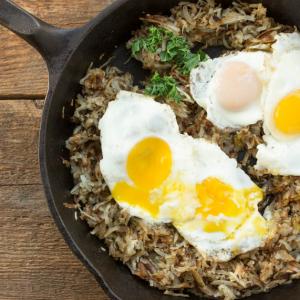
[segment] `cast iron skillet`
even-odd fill
[[[90,63],[98,61],[101,53],[105,53],[116,56],[112,63],[125,71],[131,71],[137,81],[145,77],[145,72],[141,70],[141,65],[133,60],[128,64],[124,64],[129,55],[124,46],[125,42],[129,39],[131,31],[139,26],[139,16],[145,13],[167,13],[170,8],[180,2],[176,0],[121,0],[117,1],[82,28],[67,30],[59,29],[47,24],[31,15],[15,5],[11,0],[0,0],[0,23],[20,36],[38,50],[45,60],[49,71],[49,88],[42,119],[40,134],[39,150],[40,168],[47,201],[53,216],[66,241],[71,248],[95,276],[102,286],[113,299],[132,300],[151,300],[155,299],[174,300],[174,298],[163,294],[130,274],[126,267],[115,261],[104,252],[100,251],[101,242],[89,234],[89,230],[86,224],[74,219],[74,211],[64,208],[63,203],[70,201],[70,190],[72,186],[72,178],[68,169],[63,166],[61,159],[64,154],[64,142],[70,135],[72,131],[72,125],[67,121],[73,110],[67,108],[80,89],[78,83],[85,73]],[[300,0],[266,0],[253,2],[263,2],[269,9],[271,15],[283,22],[300,26]],[[262,294],[250,298],[254,300],[296,300],[300,298],[300,281],[291,285],[277,288],[268,294]],[[62,108],[66,106],[66,117],[62,119]],[[225,5],[231,1],[223,1]],[[189,299],[197,299],[194,295]]]

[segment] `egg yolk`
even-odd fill
[[[234,217],[240,214],[244,207],[245,203],[234,202],[234,189],[229,185],[224,183],[216,178],[209,177],[200,183],[196,185],[197,196],[200,201],[201,206],[199,210],[203,216],[207,217],[208,215],[217,216],[221,214],[221,213],[229,217]]]
[[[172,155],[171,150],[169,146],[166,142],[159,138],[155,137],[149,137],[136,144],[129,153],[126,166],[128,175],[135,185],[143,189],[148,190],[158,187],[169,175],[171,171],[172,163]]]
[[[220,105],[227,110],[232,111],[238,111],[242,110],[250,104],[259,100],[260,96],[262,92],[262,83],[259,78],[256,71],[252,67],[245,63],[240,61],[231,61],[225,63],[222,67],[217,74],[216,87],[215,94],[216,92],[216,98]]]
[[[171,172],[172,164],[172,154],[169,145],[162,139],[155,137],[150,137],[144,139],[136,144],[129,153],[127,160],[126,167],[128,176],[133,182],[133,186],[123,181],[116,184],[112,192],[113,197],[119,202],[127,202],[129,205],[138,206],[147,211],[153,216],[157,215],[159,211],[159,203],[150,200],[149,194],[152,189],[157,188],[164,182]]]
[[[176,176],[166,180],[159,188],[153,191],[150,196],[153,201],[160,206],[168,202],[173,204],[169,205],[168,208],[163,211],[163,214],[168,216],[173,222],[181,222],[189,220],[195,218],[195,208],[197,204],[195,200],[195,186],[182,181],[180,172]]]
[[[280,101],[276,107],[274,113],[274,121],[276,128],[285,134],[293,135],[300,134],[300,89],[289,94]]]
[[[138,188],[139,187],[134,187],[123,181],[118,183],[117,183],[114,188],[112,194],[115,200],[119,202],[124,202],[130,205],[136,206],[137,205],[147,211],[153,216],[157,215],[159,209],[158,205],[154,204],[149,201],[149,192]]]
[[[237,190],[230,185],[227,184],[214,177],[209,177],[196,185],[196,190],[200,206],[198,209],[197,213],[202,215],[206,219],[204,223],[204,230],[207,232],[227,232],[230,226],[231,230],[240,225],[243,220],[243,218],[253,210],[253,205],[258,203],[263,197],[262,191],[256,186],[250,188]],[[230,220],[223,219],[216,221],[211,221],[207,220],[208,215],[216,217],[221,215],[231,218],[237,218],[236,223],[232,219]]]

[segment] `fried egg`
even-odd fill
[[[238,52],[232,54],[202,62],[199,66],[191,71],[190,78],[190,88],[192,96],[197,103],[207,111],[207,119],[211,121],[214,125],[222,129],[228,128],[237,129],[248,125],[253,124],[262,119],[262,109],[261,104],[263,100],[266,85],[268,81],[268,70],[267,66],[270,55],[263,52]]]
[[[100,165],[101,171],[115,199],[120,205],[128,210],[131,215],[140,217],[151,222],[170,222],[170,206],[179,206],[180,197],[189,197],[190,191],[186,190],[178,195],[179,190],[187,188],[180,181],[176,182],[177,177],[181,176],[180,171],[186,163],[186,152],[182,143],[178,140],[179,130],[174,113],[169,106],[157,103],[151,98],[140,94],[121,91],[117,96],[116,100],[110,103],[107,110],[99,124],[103,157]],[[165,207],[161,209],[163,195],[173,198],[176,202],[168,204],[169,210]],[[181,208],[188,217],[197,205],[191,201],[189,206]],[[168,191],[174,183],[173,196]]]
[[[187,135],[180,134],[174,113],[168,105],[159,103],[148,97],[136,93],[121,91],[117,96],[115,101],[110,102],[108,108],[99,123],[103,158],[100,163],[100,169],[113,197],[121,207],[127,210],[131,216],[139,217],[150,223],[172,223],[184,238],[204,255],[218,261],[226,261],[239,254],[262,245],[267,237],[267,221],[259,214],[257,205],[263,198],[263,194],[260,188],[256,186],[245,172],[238,168],[235,160],[228,157],[218,146],[203,139],[195,139]]]
[[[271,62],[272,72],[264,103],[264,130],[265,134],[264,139],[265,144],[258,145],[257,162],[256,168],[259,170],[264,170],[274,175],[300,175],[300,74],[300,34],[296,32],[288,34],[281,34],[277,36],[276,42],[273,46],[273,54]]]

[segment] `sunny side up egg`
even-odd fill
[[[271,68],[272,72],[264,103],[264,130],[265,134],[264,139],[265,143],[258,146],[256,169],[260,170],[264,170],[274,175],[300,175],[300,78],[300,34],[296,31],[295,33],[283,34],[278,35],[275,43],[273,46],[273,53],[271,63]]]
[[[211,121],[214,125],[222,129],[228,128],[237,129],[248,125],[253,124],[262,119],[262,102],[269,74],[267,66],[270,54],[259,52],[238,52],[214,59],[210,59],[201,63],[197,68],[193,69],[190,75],[190,90],[193,97],[196,102],[207,111],[207,119]]]
[[[210,143],[203,139],[195,139],[187,135],[180,134],[174,113],[168,105],[159,103],[148,97],[136,93],[121,91],[117,96],[115,101],[110,102],[106,111],[99,124],[103,157],[100,163],[100,168],[104,178],[115,200],[133,216],[141,218],[150,223],[172,223],[186,240],[204,255],[219,261],[227,261],[238,254],[261,246],[267,238],[268,227],[267,222],[258,212],[257,204],[263,199],[263,193],[242,170],[238,168],[235,160],[229,158],[217,145]]]

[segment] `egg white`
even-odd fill
[[[206,258],[212,258],[217,261],[228,261],[238,254],[246,252],[263,246],[266,240],[266,236],[258,234],[255,230],[254,222],[256,218],[262,218],[258,211],[256,211],[237,229],[233,230],[234,236],[233,238],[227,238],[224,234],[219,232],[213,233],[206,233],[202,228],[203,223],[199,217],[188,222],[180,223],[176,223],[175,226],[180,233]]]
[[[282,60],[282,55],[284,55],[290,52],[291,51],[300,50],[300,33],[298,32],[295,32],[291,33],[282,33],[278,34],[275,38],[275,42],[272,46],[272,58],[273,64]]]
[[[121,91],[117,96],[115,101],[110,102],[106,111],[99,123],[99,127],[101,135],[101,141],[103,158],[100,163],[100,168],[106,182],[112,191],[115,184],[123,180],[129,183],[133,183],[128,176],[126,169],[126,162],[128,154],[135,144],[147,137],[156,136],[166,141],[172,148],[176,148],[176,152],[172,152],[174,163],[172,167],[172,171],[177,170],[177,163],[181,163],[184,158],[182,146],[176,147],[177,141],[177,134],[179,130],[175,115],[168,105],[155,102],[152,98],[136,93]],[[140,217],[151,222],[170,222],[168,216],[162,216],[156,220],[152,218],[150,214],[137,206],[133,207],[124,202],[119,204],[128,210],[131,215]]]

